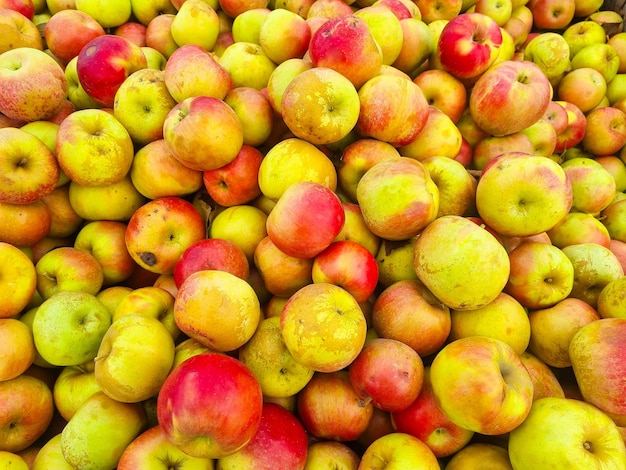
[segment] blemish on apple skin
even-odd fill
[[[153,266],[157,264],[157,259],[155,254],[151,252],[140,252],[139,254],[138,252],[139,259],[148,266]]]

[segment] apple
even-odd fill
[[[210,269],[195,272],[187,277],[179,288],[174,307],[174,316],[181,331],[202,344],[216,351],[226,352],[235,350],[247,342],[253,335],[261,319],[261,312],[259,300],[253,288],[244,280],[226,271]]]
[[[608,416],[591,404],[570,398],[546,397],[535,401],[527,418],[520,426],[511,431],[508,441],[508,451],[512,467],[520,470],[550,466],[564,467],[583,466],[591,468],[604,466],[618,468],[626,464],[626,452],[620,432]]]
[[[396,147],[407,145],[414,141],[426,124],[429,114],[429,106],[422,89],[415,83],[402,77],[388,74],[380,74],[369,79],[359,88],[360,112],[355,130],[361,137],[367,137],[387,142]]]
[[[574,267],[568,257],[557,247],[551,244],[538,242],[525,242],[509,252],[510,270],[510,275],[504,290],[518,301],[525,307],[531,309],[540,309],[552,306],[568,297],[572,290],[574,283]]]
[[[146,144],[136,151],[129,171],[129,175],[134,186],[139,193],[147,198],[152,199],[169,196],[185,196],[195,193],[203,187],[202,172],[189,168],[178,161],[167,147],[164,139],[158,139]]]
[[[371,78],[377,75],[383,62],[383,55],[382,50],[375,38],[365,18],[350,14],[331,18],[319,27],[311,36],[309,47],[309,53],[311,61],[314,67],[327,67],[339,72],[358,88]]]
[[[381,239],[372,233],[365,222],[359,205],[351,202],[342,202],[345,215],[345,222],[343,227],[337,236],[334,241],[352,241],[362,246],[375,257],[379,250]]]
[[[261,45],[260,44],[260,30],[261,26],[271,11],[268,7],[262,7],[256,8],[247,9],[232,19],[232,25],[231,30],[234,42],[247,42]]]
[[[378,162],[366,171],[360,179],[357,186],[357,200],[361,208],[365,222],[372,232],[379,237],[391,240],[400,240],[407,239],[415,235],[436,218],[439,205],[439,192],[437,187],[430,177],[428,171],[422,163],[409,157],[402,157]],[[394,199],[389,199],[391,193]]]
[[[75,110],[98,108],[102,108],[103,106],[90,96],[89,96],[80,83],[77,72],[77,68],[76,68],[78,56],[74,56],[65,66],[65,70],[64,70],[68,87],[67,96],[67,100],[74,106]]]
[[[489,16],[479,13],[463,13],[450,17],[441,31],[437,45],[436,55],[443,68],[459,79],[471,79],[479,76],[488,69],[497,58],[502,40],[502,35],[499,25]]]
[[[343,442],[337,441],[314,441],[309,444],[307,455],[306,464],[303,470],[310,470],[327,467],[332,468],[333,464],[339,470],[358,470],[358,465],[360,461],[360,457],[353,449]]]
[[[569,176],[564,168],[554,161],[546,157],[513,153],[509,154],[505,153],[493,159],[483,170],[476,189],[476,206],[479,214],[486,224],[501,234],[507,236],[524,236],[536,234],[551,229],[568,213],[573,205],[573,191]],[[517,190],[513,189],[517,182]],[[506,192],[501,188],[506,187]]]
[[[4,91],[0,103],[0,112],[9,118],[21,121],[34,121],[48,119],[55,115],[63,105],[67,95],[68,85],[63,68],[50,56],[41,50],[31,47],[15,47],[1,54],[0,63],[0,85]]]
[[[92,108],[75,111],[60,124],[57,132],[56,155],[60,167],[72,182],[87,186],[104,186],[118,182],[127,175],[132,163],[134,152],[132,139],[128,131],[124,126],[113,114],[101,109]]]
[[[226,47],[219,57],[219,62],[229,73],[233,80],[234,87],[238,87],[242,86],[254,88],[258,90],[265,88],[268,84],[269,78],[278,65],[265,54],[262,47],[258,44],[246,42],[234,42]]]
[[[585,46],[594,43],[605,43],[607,40],[606,33],[601,24],[592,20],[587,18],[578,21],[574,21],[561,33],[570,46],[570,59]]]
[[[331,244],[340,231],[345,221],[345,216],[341,202],[335,193],[327,187],[318,183],[307,181],[299,181],[287,187],[267,217],[267,231],[270,238],[282,252],[288,255],[303,258],[312,258],[316,256]]]
[[[171,23],[171,36],[179,47],[190,44],[198,45],[208,51],[212,50],[216,42],[219,31],[219,17],[215,8],[207,2],[200,0],[193,0],[183,2],[178,9]]]
[[[32,20],[26,17],[18,11],[6,7],[1,9],[0,24],[4,33],[0,42],[0,54],[12,49],[23,47],[31,48],[39,50],[43,50],[43,39],[39,30]]]
[[[50,213],[45,203],[41,199],[28,204],[13,204],[0,202],[0,214],[4,222],[0,228],[0,242],[8,243],[20,247],[29,247],[40,241],[46,237],[51,225],[51,218]]]
[[[332,160],[314,144],[299,138],[291,137],[280,141],[271,147],[266,153],[260,163],[258,170],[258,183],[262,194],[275,201],[279,199],[288,187],[297,182],[306,181],[314,182],[327,187],[334,192],[337,188],[338,175]]]
[[[552,88],[546,76],[537,65],[529,61],[521,61],[507,60],[497,64],[481,75],[473,87],[469,97],[469,104],[472,116],[478,125],[492,135],[500,136],[514,133],[526,128],[541,118],[545,112],[552,97]],[[514,113],[521,109],[525,110],[521,116],[514,117]]]
[[[60,445],[62,453],[67,462],[74,467],[83,466],[99,468],[115,468],[120,457],[124,450],[145,428],[147,424],[147,417],[143,405],[139,403],[122,403],[111,398],[100,391],[90,396],[78,409],[62,430],[61,434]]]
[[[610,204],[602,213],[601,223],[605,226],[608,233],[613,240],[617,240],[622,242],[626,242],[626,230],[624,226],[624,214],[626,210],[626,203],[623,198]]]
[[[311,4],[307,13],[307,19],[318,17],[321,17],[325,19],[352,14],[354,9],[350,5],[343,1],[331,0],[323,0],[320,2],[314,2]]]
[[[436,107],[449,116],[451,120],[455,123],[459,120],[463,111],[467,105],[467,91],[462,81],[446,70],[438,69],[428,69],[419,73],[413,80],[421,89],[429,104]]]
[[[243,143],[248,146],[259,147],[268,141],[274,129],[276,117],[268,96],[263,91],[250,87],[237,87],[228,92],[224,100],[235,112],[238,116],[242,124],[243,132]]]
[[[111,322],[111,315],[95,296],[86,292],[76,291],[61,291],[42,302],[37,308],[33,321],[32,328],[35,345],[40,355],[49,363],[57,366],[78,365],[93,359],[96,355],[99,345]]]
[[[438,405],[450,420],[466,429],[486,435],[497,435],[506,433],[518,427],[525,419],[531,409],[533,393],[533,384],[528,372],[513,348],[501,340],[484,336],[471,336],[451,341],[436,354],[431,364],[430,375],[434,395]]]
[[[25,309],[36,293],[37,281],[37,273],[33,261],[22,250],[10,243],[0,242],[0,254],[4,261],[0,270],[0,319],[15,317]]]
[[[552,31],[544,31],[537,35],[526,44],[524,48],[524,59],[537,64],[553,84],[553,80],[558,81],[565,73],[571,70],[570,55],[570,48],[568,43],[564,36]]]
[[[291,58],[302,58],[308,49],[311,37],[311,30],[305,19],[297,13],[286,9],[272,9],[261,24],[259,32],[259,44],[262,48],[264,52],[274,63],[279,64]]]
[[[244,280],[247,280],[249,273],[249,265],[247,257],[241,248],[231,241],[214,238],[207,238],[193,243],[184,251],[176,263],[173,270],[174,281],[178,290],[189,276],[195,272],[203,270],[219,270],[227,272]]]
[[[533,382],[533,401],[541,398],[550,396],[555,397],[564,397],[565,395],[563,388],[556,375],[548,365],[536,356],[525,350],[520,356],[520,358],[528,371]]]
[[[610,244],[611,238],[609,232],[603,222],[591,214],[583,212],[569,212],[564,218],[551,229],[547,231],[549,237],[552,244],[559,248],[575,244],[590,242],[599,244],[608,248]]]
[[[424,378],[420,393],[414,401],[406,408],[391,412],[391,420],[394,431],[409,434],[419,439],[426,444],[437,458],[442,458],[454,455],[467,446],[474,435],[473,431],[465,429],[449,420],[436,403],[430,378],[430,367],[426,367],[424,371]]]
[[[98,262],[102,268],[103,280],[102,286],[111,286],[122,282],[129,278],[135,269],[136,264],[126,249],[125,240],[126,224],[118,221],[101,220],[88,222],[77,230],[74,241],[74,248],[90,253]]]
[[[531,327],[526,309],[519,301],[505,292],[501,292],[492,302],[478,309],[467,312],[454,310],[450,312],[451,321],[450,334],[447,341],[452,341],[471,336],[485,336],[501,340],[506,343],[520,356],[527,349],[531,334]]]
[[[86,221],[109,220],[128,222],[132,215],[148,200],[135,188],[129,174],[116,183],[111,183],[104,186],[93,186],[81,185],[70,181],[69,193],[70,203],[75,212]]]
[[[361,461],[359,465],[359,469],[373,468],[413,468],[427,470],[436,470],[441,468],[435,455],[426,444],[419,439],[409,434],[398,432],[392,432],[377,439],[368,446],[361,457]],[[381,460],[386,463],[381,466]]]
[[[105,29],[117,27],[129,21],[132,13],[132,9],[130,0],[125,0],[117,2],[113,4],[101,5],[99,1],[95,0],[74,0],[76,9],[87,14],[96,20]]]
[[[161,426],[157,424],[144,431],[135,438],[124,450],[117,464],[117,470],[161,469],[163,470],[175,466],[182,470],[209,470],[214,468],[214,462],[210,459],[193,457],[186,454],[170,442],[167,438]]]
[[[535,146],[528,136],[522,130],[514,133],[502,136],[497,136],[489,135],[476,142],[473,148],[470,163],[471,169],[484,170],[491,161],[504,154],[518,154],[535,155]]]
[[[606,42],[601,43],[596,43],[588,44],[574,54],[571,58],[571,68],[574,70],[580,68],[587,67],[592,68],[600,72],[607,84],[617,75],[620,65],[620,58],[614,47]]]
[[[552,123],[542,117],[542,118],[519,132],[527,137],[533,146],[532,154],[550,157],[554,154],[557,142],[557,133]]]
[[[41,470],[52,467],[59,470],[71,470],[74,468],[64,459],[60,446],[61,434],[60,432],[47,440],[38,450],[32,462],[31,468],[34,470]]]
[[[65,63],[69,62],[72,58],[77,57],[83,46],[96,37],[106,34],[104,28],[92,17],[85,12],[74,9],[60,10],[58,13],[51,16],[44,26],[44,36],[48,49],[60,60]]]
[[[467,171],[465,167],[458,161],[444,156],[433,156],[421,161],[426,168],[432,180],[436,184],[439,191],[439,200],[438,217],[445,215],[458,215],[460,216],[474,214],[475,210],[474,204],[477,183],[477,179]]]
[[[324,66],[318,66],[301,72],[294,77],[283,92],[281,103],[282,116],[290,131],[297,137],[316,145],[330,144],[339,141],[347,136],[357,123],[360,112],[360,102],[358,93],[352,82],[338,71]],[[317,94],[317,99],[313,100],[308,97]]]
[[[186,200],[179,197],[163,197],[147,202],[135,211],[128,222],[125,237],[126,246],[129,253],[138,265],[152,272],[160,274],[173,272],[175,264],[186,249],[195,242],[205,238],[206,232],[205,224],[200,214],[194,206]]]
[[[612,281],[623,276],[624,273],[619,260],[610,249],[595,243],[583,243],[564,247],[562,250],[573,264],[574,270],[574,284],[570,297],[578,298],[585,301],[595,308],[597,304],[598,297],[603,288]]]
[[[0,349],[0,356],[4,358],[3,363],[0,367],[0,381],[10,380],[24,373],[33,363],[36,356],[36,352],[32,332],[28,325],[16,318],[0,318],[0,339],[2,339]]]
[[[126,78],[134,72],[147,67],[147,62],[141,47],[122,37],[111,34],[105,34],[95,38],[84,45],[77,57],[76,68],[78,78],[81,85],[87,94],[105,107],[113,107],[115,94]]]
[[[176,102],[180,102],[187,98],[200,95],[223,99],[233,87],[232,79],[226,70],[209,51],[197,44],[186,44],[174,50],[168,59],[164,70],[165,74],[165,84],[169,92]]]
[[[492,234],[469,219],[459,216],[450,215],[437,218],[425,228],[415,242],[414,267],[417,276],[424,284],[442,303],[455,310],[473,310],[488,304],[498,296],[507,282],[510,270],[510,264],[506,250]],[[457,283],[461,277],[464,281],[461,286]]]
[[[623,298],[626,285],[626,277],[623,277],[612,281],[603,288],[598,298],[597,307],[598,314],[603,318],[626,318],[626,313],[624,310],[624,306],[621,300]]]
[[[568,102],[578,107],[583,113],[587,113],[599,105],[601,101],[606,95],[607,89],[607,85],[606,81],[600,72],[595,69],[588,67],[583,67],[569,71],[561,80],[555,90],[555,95],[558,100]]]
[[[382,410],[391,412],[403,410],[412,404],[420,393],[424,379],[424,368],[422,360],[418,353],[408,345],[398,340],[386,338],[375,338],[366,342],[359,354],[349,366],[349,376],[351,384],[361,400],[370,401],[376,407]]]
[[[242,249],[246,256],[249,263],[253,265],[255,249],[262,239],[267,236],[266,225],[267,215],[261,210],[251,205],[242,204],[228,207],[218,213],[212,221],[209,227],[208,237],[230,241]]]
[[[511,17],[513,9],[513,3],[509,1],[496,2],[487,0],[477,0],[474,6],[474,12],[484,14],[494,19],[499,26],[503,27]]]
[[[433,33],[425,22],[421,18],[420,12],[420,18],[414,17],[400,19],[400,25],[402,30],[403,36],[402,46],[397,58],[391,65],[397,69],[407,74],[411,77],[415,77],[426,61],[434,52],[436,46]]]
[[[68,422],[88,397],[101,390],[100,386],[96,380],[94,372],[94,362],[92,360],[79,365],[70,366],[66,366],[62,368],[57,377],[52,388],[54,401],[56,409],[61,416]]]
[[[555,368],[564,368],[572,366],[569,354],[569,346],[572,338],[577,331],[584,326],[599,319],[599,315],[595,309],[582,300],[574,298],[567,298],[551,307],[529,311],[529,319],[531,327],[531,335],[528,350],[549,366]]]
[[[415,139],[398,149],[401,156],[415,159],[421,161],[432,156],[442,156],[451,158],[455,158],[461,148],[462,140],[462,134],[449,116],[434,105],[429,105],[428,110],[428,117],[426,123]]]
[[[593,158],[598,162],[613,176],[616,182],[616,192],[622,192],[626,191],[626,162],[625,162],[617,156],[613,155],[609,155],[605,156],[598,156]]]
[[[156,16],[149,22],[146,28],[146,46],[151,47],[158,51],[167,59],[171,56],[174,51],[179,47],[172,36],[171,29],[171,25],[175,17],[175,13],[164,13]]]
[[[167,147],[182,164],[192,169],[200,171],[210,170],[221,167],[233,161],[241,149],[243,142],[243,131],[241,123],[235,112],[222,99],[201,95],[190,97],[180,102],[170,110],[165,119],[163,126],[163,134]]]
[[[382,55],[382,65],[392,65],[398,57],[402,48],[403,38],[403,31],[398,16],[388,8],[383,5],[373,5],[373,4],[356,9],[353,16],[364,19],[374,39],[380,48]]]
[[[615,195],[616,189],[615,179],[603,166],[592,158],[586,157],[577,157],[564,161],[561,166],[570,181],[572,194],[572,209],[580,212],[584,212],[592,214],[598,214],[607,207],[612,201]]]
[[[318,440],[351,441],[356,440],[366,429],[371,419],[373,412],[373,406],[371,402],[363,402],[351,384],[348,371],[339,371],[321,373],[320,371],[314,375],[297,397],[297,415],[309,435]]]
[[[49,211],[51,219],[51,225],[47,236],[53,238],[63,238],[70,237],[76,233],[81,227],[84,220],[74,210],[71,205],[69,198],[69,184],[58,185],[48,194],[41,198],[46,205]]]
[[[42,298],[47,299],[59,292],[66,291],[78,291],[87,293],[95,296],[100,290],[104,282],[103,268],[95,257],[89,252],[69,246],[62,246],[45,253],[35,264],[37,275],[37,289]]]
[[[116,93],[113,107],[115,116],[126,129],[135,143],[140,146],[163,138],[163,125],[166,117],[173,107],[177,104],[168,91],[164,78],[164,71],[150,68],[145,68],[132,73],[120,86]]]
[[[136,21],[130,20],[112,29],[113,34],[124,37],[135,44],[141,47],[141,48],[146,47],[145,39],[146,35],[146,27],[143,23]]]
[[[378,267],[374,255],[363,246],[353,241],[345,240],[341,241],[335,241],[314,258],[312,269],[312,279],[314,283],[325,282],[335,284],[345,289],[354,297],[357,302],[364,302],[373,294],[378,282]]]
[[[271,294],[282,297],[289,297],[301,288],[312,283],[312,269],[314,258],[302,258],[288,255],[278,248],[269,236],[265,236],[256,245],[253,256],[254,265],[259,272],[263,280],[264,286]]]
[[[504,470],[510,470],[512,469],[507,449],[498,444],[485,442],[472,442],[467,445],[451,456],[446,465],[446,470],[459,470],[474,467],[488,463],[496,468]]]
[[[566,29],[573,21],[576,9],[576,2],[573,0],[561,0],[554,2],[543,0],[530,0],[527,4],[533,15],[533,24],[535,28],[546,30],[554,30],[561,31]]]
[[[216,459],[227,456],[245,447],[253,438],[259,428],[263,406],[262,393],[258,382],[247,367],[238,360],[223,354],[208,352],[191,357],[176,367],[169,375],[162,387],[157,399],[157,414],[158,420],[168,440],[185,453],[194,457]]]
[[[590,153],[596,156],[607,156],[614,155],[626,145],[626,113],[616,107],[607,106],[592,110],[587,114],[586,118],[587,125],[585,135],[582,141],[583,148]]]
[[[344,368],[356,358],[364,345],[367,327],[365,317],[359,304],[344,288],[328,283],[312,283],[301,288],[289,298],[282,309],[280,326],[284,341],[289,351],[298,362],[316,371],[323,372],[333,372]],[[309,308],[312,304],[316,305],[314,309]]]
[[[12,379],[0,381],[0,435],[1,441],[0,450],[13,453],[22,451],[32,445],[45,433],[53,418],[54,408],[52,393],[48,385],[39,379],[26,374],[22,374]]]
[[[557,133],[557,143],[555,148],[555,152],[560,153],[574,147],[580,143],[584,137],[586,130],[586,116],[580,108],[575,104],[568,101],[558,100],[554,102],[565,109],[567,118],[567,123],[564,130]]]
[[[287,348],[282,336],[280,325],[280,312],[278,315],[265,318],[261,320],[253,336],[238,350],[238,359],[249,368],[260,384],[264,397],[283,398],[294,396],[304,388],[314,374],[313,370],[295,360]]]
[[[422,357],[428,356],[439,350],[445,343],[450,332],[451,324],[450,309],[433,296],[419,280],[407,279],[394,282],[384,289],[377,297],[374,303],[371,315],[371,323],[378,337],[398,340],[406,344],[416,351]]]
[[[265,87],[268,99],[275,113],[282,117],[282,97],[286,88],[295,76],[304,71],[313,68],[311,61],[303,58],[291,58],[277,65],[268,78],[268,81]]]
[[[229,468],[236,469],[253,468],[261,470],[269,470],[278,467],[282,469],[303,469],[306,462],[308,447],[308,436],[302,424],[297,417],[279,404],[265,402],[263,406],[259,427],[256,433],[248,445],[232,454],[218,459],[216,463],[219,468]]]

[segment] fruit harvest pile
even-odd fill
[[[626,470],[626,11],[623,0],[559,0],[0,0],[0,470],[399,470],[555,470]]]

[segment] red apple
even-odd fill
[[[176,367],[164,382],[157,399],[157,419],[169,441],[186,453],[195,457],[216,459],[234,453],[248,444],[257,432],[261,420],[263,401],[261,389],[256,379],[245,365],[238,360],[224,354],[208,352],[191,357]]]
[[[62,10],[50,17],[44,28],[44,36],[48,47],[55,57],[66,63],[78,55],[83,47],[94,38],[105,34],[105,31],[99,23],[87,14],[81,11],[73,9]]]
[[[370,400],[374,406],[384,411],[394,412],[405,409],[417,398],[421,391],[424,378],[424,368],[422,360],[418,353],[408,345],[400,341],[386,338],[375,338],[367,341],[357,358],[349,365],[349,373],[350,381],[359,397],[363,400]]]
[[[173,273],[175,285],[179,288],[187,277],[196,271],[208,269],[214,269],[228,272],[242,279],[247,280],[249,273],[249,266],[247,258],[241,248],[230,241],[219,239],[208,238],[196,242],[189,246],[182,254],[174,267]]]

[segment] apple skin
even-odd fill
[[[126,246],[129,253],[138,265],[153,273],[172,273],[176,263],[182,254],[191,244],[205,238],[206,232],[205,223],[197,209],[188,201],[179,197],[162,197],[148,202],[137,209],[132,215],[128,222],[125,237]]]
[[[52,53],[56,57],[65,63],[69,62],[72,58],[77,57],[84,45],[96,37],[106,34],[104,28],[93,18],[86,13],[75,9],[60,10],[58,14],[52,15],[44,27],[44,37],[48,48]]]
[[[52,391],[57,412],[68,422],[85,400],[95,393],[102,390],[95,378],[93,360],[88,362],[74,366],[65,366],[58,375],[54,383]]]
[[[312,273],[313,282],[330,282],[344,288],[359,302],[365,302],[374,292],[378,283],[378,266],[374,257],[365,247],[353,241],[344,240],[342,241],[335,241],[314,258]]]
[[[550,467],[567,468],[581,467],[592,468],[622,468],[626,463],[626,452],[623,439],[617,427],[607,415],[592,405],[583,401],[567,398],[547,397],[535,401],[527,418],[519,427],[511,431],[508,442],[509,455],[513,468],[521,470]],[[591,446],[593,452],[588,451]]]
[[[114,104],[115,93],[127,77],[135,71],[147,67],[147,60],[140,47],[126,39],[122,37],[110,34],[106,34],[97,37],[88,42],[81,50],[77,57],[76,69],[79,81],[85,92],[103,106],[112,108]]]
[[[483,442],[471,442],[456,453],[449,459],[446,465],[446,470],[461,470],[474,467],[474,468],[487,463],[497,469],[502,470],[513,470],[509,458],[507,449],[498,444]]]
[[[304,470],[312,470],[320,468],[333,468],[333,464],[337,470],[357,470],[360,459],[359,455],[350,447],[345,443],[337,441],[314,441],[309,445],[306,463]]]
[[[0,213],[5,224],[0,227],[0,242],[9,243],[18,247],[31,247],[46,237],[51,225],[51,218],[50,213],[45,203],[41,199],[29,204],[13,204],[0,202]]]
[[[466,429],[486,435],[497,435],[507,433],[521,424],[531,409],[533,393],[533,384],[529,374],[519,357],[512,347],[500,340],[482,336],[471,336],[450,342],[437,353],[431,364],[430,375],[434,394],[438,405],[450,420]]]
[[[211,51],[215,45],[219,33],[220,25],[219,17],[216,11],[217,6],[215,3],[215,8],[210,3],[199,0],[191,0],[190,2],[184,1],[179,7],[172,21],[170,29],[172,37],[178,46],[183,46],[189,44],[196,44],[202,47],[208,51]]]
[[[29,326],[25,323],[16,318],[0,318],[0,339],[2,339],[0,349],[0,354],[4,358],[4,362],[0,367],[0,380],[10,380],[24,373],[33,363],[37,353],[34,344],[32,332]]]
[[[620,151],[626,144],[626,113],[618,108],[607,106],[592,110],[587,115],[587,124],[585,136],[583,137],[582,144],[584,149],[596,156],[608,156],[613,155]]]
[[[492,234],[469,219],[461,216],[450,215],[437,218],[422,231],[415,244],[413,264],[418,277],[431,292],[442,302],[449,307],[456,310],[471,310],[487,305],[498,296],[506,284],[510,271],[510,263],[506,250]],[[466,280],[462,288],[457,287],[457,279],[462,278]],[[468,285],[476,285],[471,290]],[[440,266],[446,266],[442,272]],[[454,239],[448,243],[443,241]]]
[[[544,362],[536,356],[525,350],[520,356],[520,358],[528,371],[533,382],[533,401],[548,396],[561,397],[565,396],[564,390],[552,369]]]
[[[199,95],[187,98],[180,102],[167,114],[163,126],[163,135],[168,148],[180,162],[191,169],[202,171],[210,170],[221,167],[233,161],[241,149],[243,142],[243,131],[241,123],[235,112],[223,100],[207,96]]]
[[[17,47],[9,50],[2,54],[0,60],[0,85],[4,91],[0,102],[0,112],[9,118],[28,122],[48,119],[55,115],[63,104],[67,96],[68,86],[63,68],[50,56],[41,50],[29,47]]]
[[[413,237],[436,218],[439,205],[439,193],[437,187],[430,177],[428,171],[420,161],[407,157],[380,161],[367,170],[358,182],[357,189],[357,201],[360,206],[366,224],[375,235],[388,240],[403,240]]]
[[[549,230],[559,222],[570,210],[573,204],[573,196],[570,178],[560,165],[547,157],[512,153],[505,153],[495,158],[484,168],[476,190],[476,205],[478,213],[485,223],[499,233],[506,236],[528,236]],[[497,200],[492,199],[498,194]],[[501,190],[506,186],[506,191]]]
[[[271,470],[277,467],[286,470],[302,470],[306,462],[308,447],[308,436],[302,424],[296,416],[279,404],[268,402],[264,402],[259,428],[250,442],[242,449],[230,455],[223,457],[215,463],[220,470],[252,468],[260,470]]]
[[[366,81],[377,75],[383,62],[383,54],[370,29],[365,19],[352,15],[348,15],[331,18],[318,28],[310,39],[309,52],[312,64],[316,67],[327,67],[337,71],[349,79],[356,88],[360,88]]]
[[[249,275],[249,264],[244,252],[236,245],[232,241],[211,238],[198,241],[189,246],[183,253],[175,265],[173,273],[175,285],[179,289],[186,278],[193,273],[205,269],[216,269],[228,272],[246,281]]]
[[[552,87],[547,77],[537,65],[529,61],[522,61],[506,60],[495,65],[477,79],[469,97],[469,104],[472,115],[479,126],[492,135],[499,136],[511,134],[523,130],[537,121],[543,116],[552,97]],[[511,113],[524,109],[522,116],[514,117]]]
[[[616,182],[612,175],[599,163],[592,158],[586,157],[575,157],[567,160],[561,164],[571,183],[573,200],[572,207],[575,211],[589,213],[594,215],[598,214],[607,207],[613,201],[616,191]]]
[[[287,255],[302,258],[312,258],[316,256],[330,245],[343,227],[345,220],[345,215],[340,199],[332,190],[322,184],[306,181],[301,181],[293,184],[285,190],[268,216],[266,224],[268,236],[277,247]]]
[[[366,429],[371,419],[373,412],[373,406],[371,402],[361,400],[351,384],[348,371],[336,371],[327,373],[317,372],[297,396],[297,414],[308,433],[313,437],[319,440],[350,441],[357,439]]]
[[[26,308],[36,292],[37,275],[34,263],[29,256],[17,247],[9,243],[4,242],[0,242],[0,254],[5,261],[0,269],[0,319],[15,317]]]
[[[242,448],[252,440],[260,425],[263,406],[263,399],[260,386],[248,368],[236,359],[223,354],[209,352],[194,356],[183,362],[172,371],[163,385],[157,399],[157,414],[158,420],[168,440],[185,453],[195,457],[217,459],[233,453]]]
[[[598,297],[597,306],[598,314],[603,318],[626,318],[626,310],[621,300],[624,298],[624,294],[626,291],[626,277],[622,277],[611,282],[604,287]]]
[[[279,64],[291,58],[302,58],[309,48],[311,36],[311,30],[306,20],[296,12],[287,9],[273,8],[261,24],[259,32],[259,44],[265,53],[274,63]]]
[[[623,399],[624,393],[624,383],[620,378],[624,373],[624,356],[626,352],[621,338],[626,327],[626,318],[603,318],[582,327],[572,338],[569,347],[569,353],[575,377],[585,401],[597,407],[615,419],[616,423],[623,426],[626,421],[626,404]]]
[[[34,444],[44,433],[52,421],[54,410],[54,404],[51,390],[46,383],[41,380],[26,374],[22,374],[12,379],[0,381],[0,432],[1,442],[0,449],[9,452],[19,452]]]
[[[604,223],[591,214],[583,212],[577,212],[571,211],[558,223],[554,227],[547,231],[551,243],[558,248],[562,248],[566,246],[581,243],[592,242],[609,248],[611,237]]]
[[[298,362],[318,372],[332,372],[343,369],[357,357],[365,342],[367,330],[366,319],[359,304],[345,289],[330,283],[312,283],[301,288],[288,299],[281,312],[281,331],[287,348]],[[314,303],[315,309],[309,308]]]
[[[394,431],[410,434],[418,438],[427,445],[437,458],[447,457],[455,454],[467,445],[474,436],[474,432],[463,428],[449,420],[436,403],[430,379],[430,367],[425,367],[424,372],[424,379],[420,393],[410,405],[404,409],[391,412],[391,420]]]
[[[462,13],[449,20],[442,29],[437,46],[436,54],[443,68],[459,79],[469,79],[479,76],[488,69],[497,58],[502,41],[502,34],[499,26],[493,19],[480,13]]]
[[[417,468],[425,470],[437,470],[441,468],[437,459],[434,454],[427,445],[417,438],[409,434],[397,432],[392,432],[377,439],[366,448],[363,454],[358,468],[362,470],[368,469],[401,468]]]
[[[169,441],[163,431],[160,425],[156,425],[143,432],[132,441],[124,450],[117,464],[117,470],[164,470],[173,466],[177,466],[181,470],[213,470],[214,464],[212,459],[199,458],[191,457],[180,450]]]
[[[371,400],[372,404],[381,410],[390,412],[397,411],[407,408],[420,394],[424,378],[424,368],[422,360],[415,350],[401,341],[385,338],[375,338],[366,342],[362,350],[349,367],[350,382],[358,395],[362,400]]]

